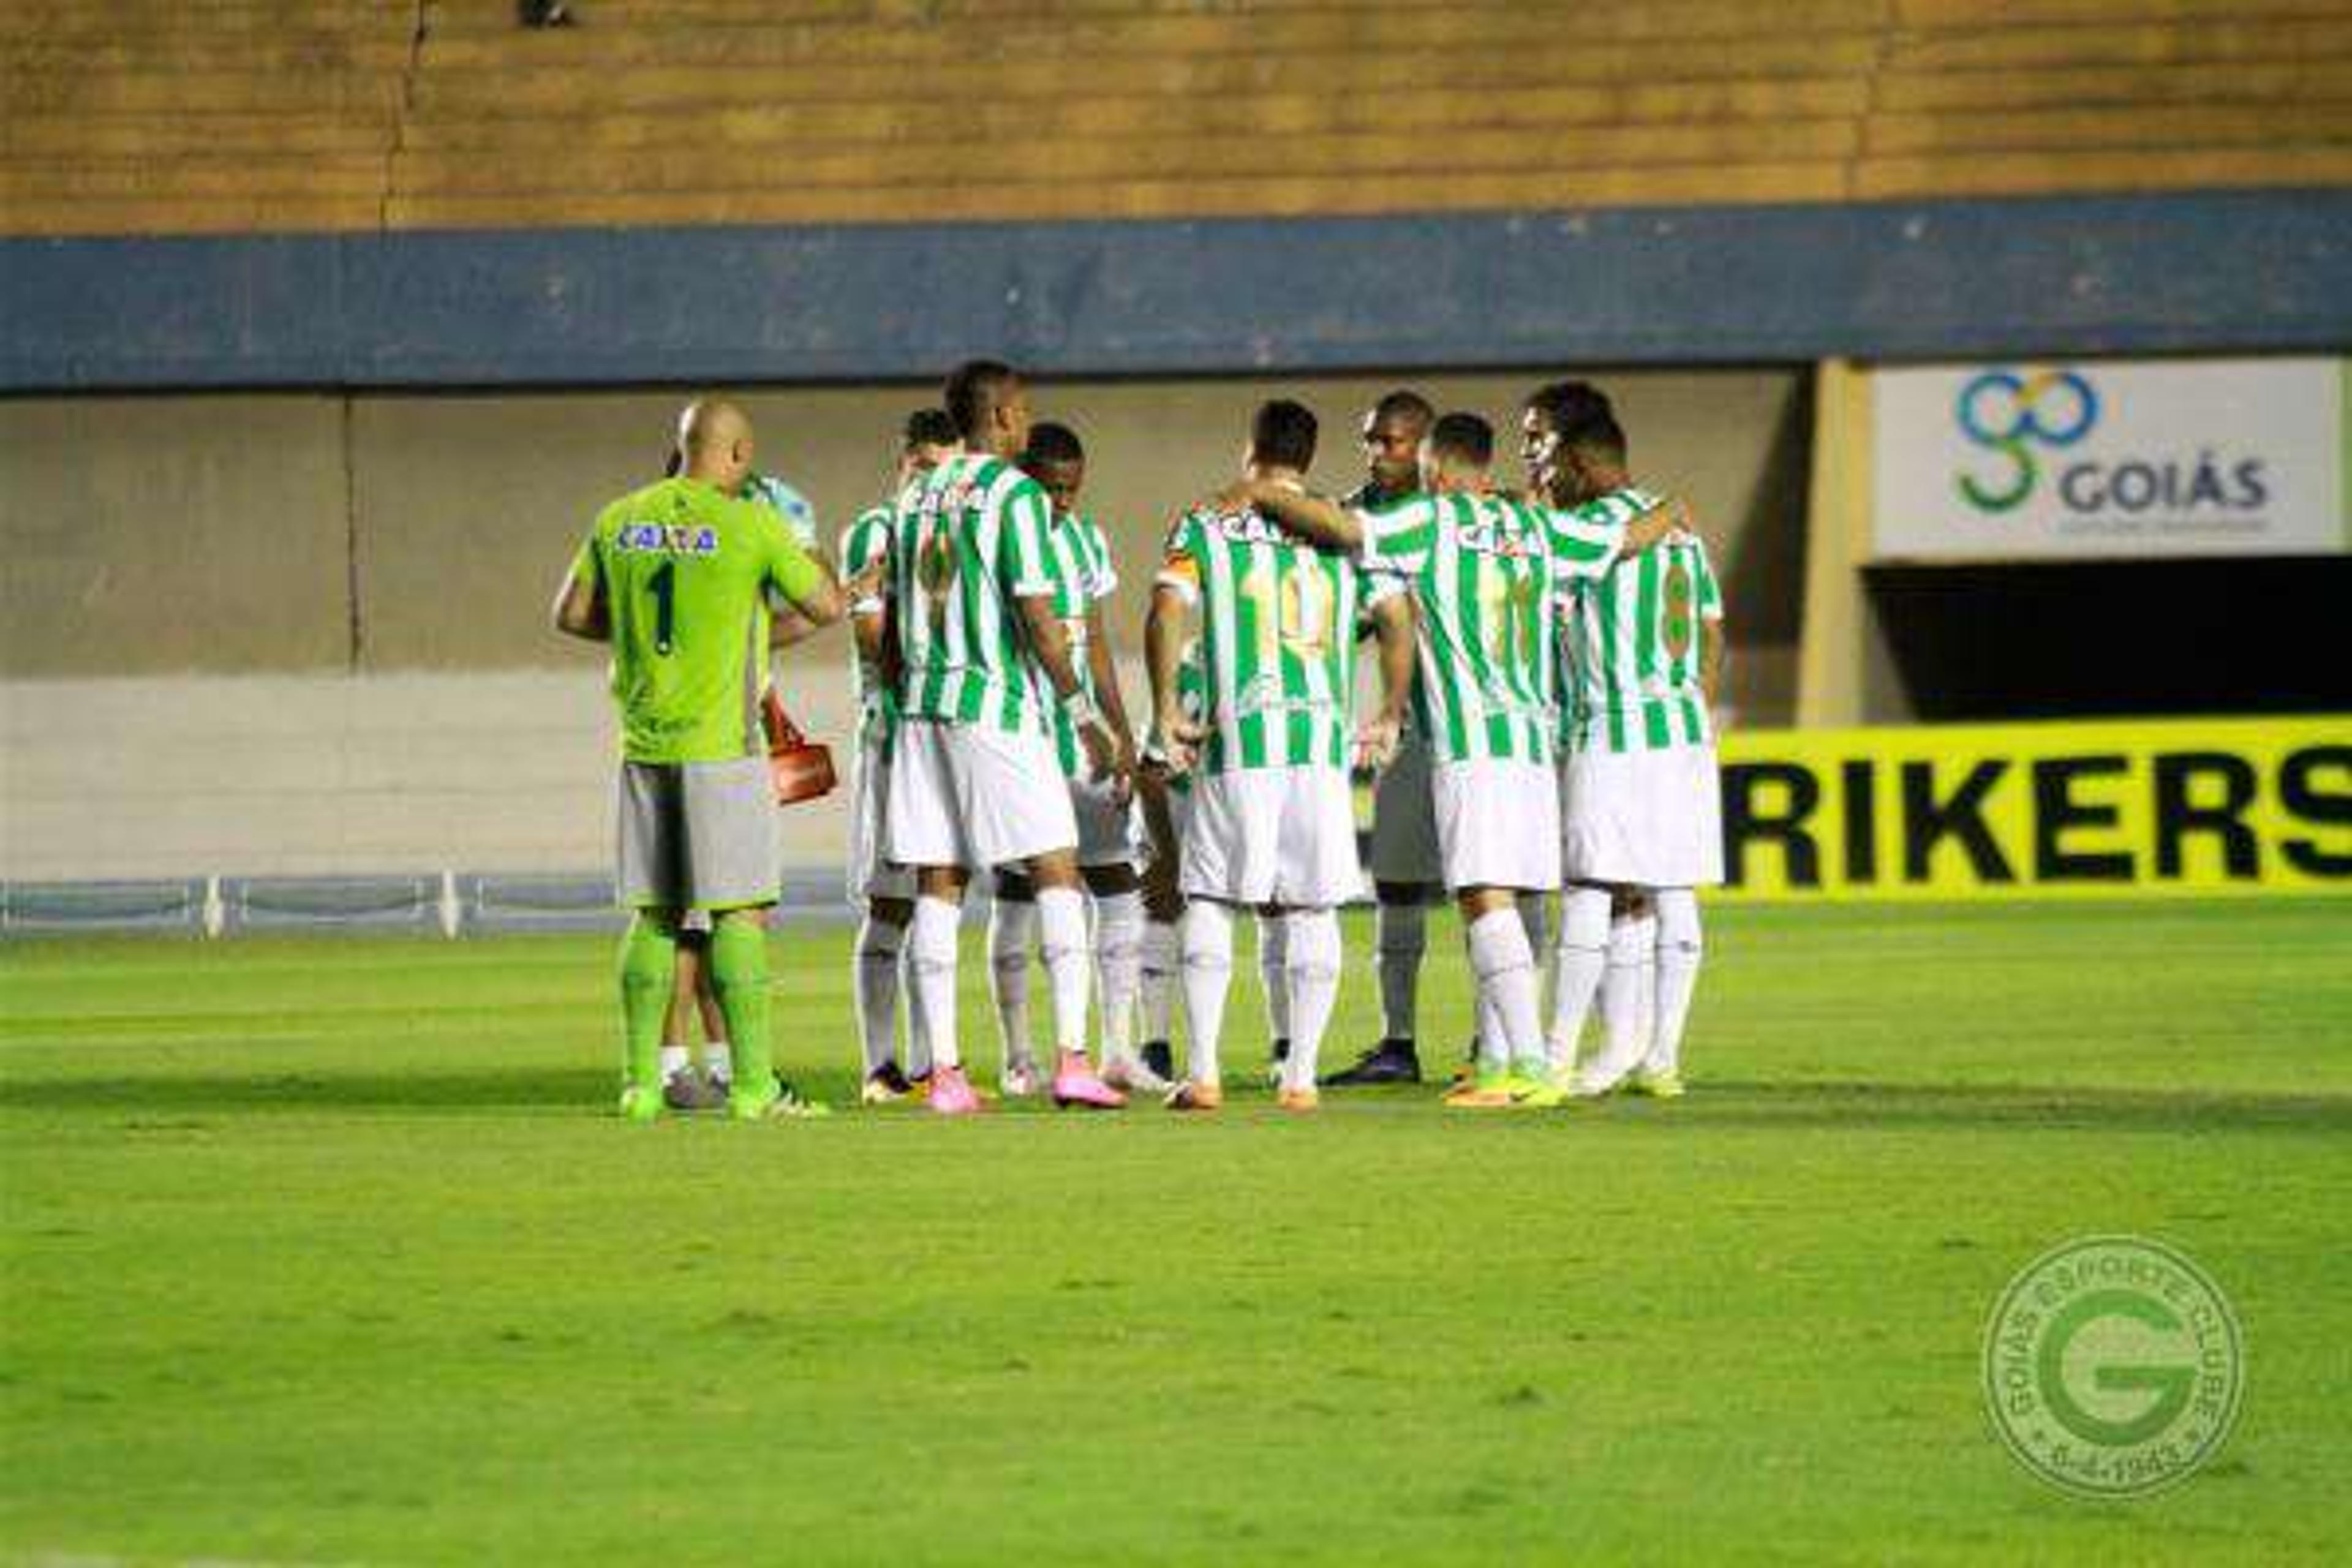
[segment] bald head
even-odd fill
[[[739,490],[752,469],[753,437],[751,422],[740,407],[723,398],[704,397],[688,404],[678,417],[677,442],[685,477],[708,482],[731,494]]]

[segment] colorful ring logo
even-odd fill
[[[1957,478],[1961,497],[1981,511],[2000,512],[2015,509],[2032,494],[2040,475],[2032,447],[2060,448],[2076,444],[2095,426],[2101,409],[2098,395],[2087,379],[2074,371],[2043,371],[2022,376],[2008,370],[1993,370],[1977,376],[1963,388],[1957,400],[1956,417],[1961,432],[1973,445],[2001,455],[2010,464],[2008,475],[1988,481],[1965,472]]]

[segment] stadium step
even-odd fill
[[[2104,152],[1969,153],[1930,157],[1865,159],[1855,167],[1853,195],[1864,199],[2038,192],[2126,193],[2205,187],[2257,187],[2302,184],[2334,185],[2352,184],[2352,145],[2289,147],[2263,146],[2208,149],[2158,148]]]
[[[993,173],[1015,183],[1175,180],[1205,166],[1228,178],[1306,179],[1346,174],[1444,179],[1465,174],[1532,172],[1550,163],[1582,169],[1735,161],[1765,162],[1841,161],[1856,151],[1856,130],[1849,121],[1822,120],[1760,124],[1551,127],[1496,131],[1457,131],[1441,139],[1412,133],[1086,137],[1002,142],[990,157]],[[485,159],[470,153],[399,153],[394,160],[394,186],[401,194],[551,191],[589,187],[717,191],[735,187],[777,188],[929,183],[954,163],[961,141],[893,139],[849,144],[812,138],[749,147],[741,159],[716,165],[703,148],[611,151],[561,159]]]
[[[933,100],[905,62],[845,60],[827,65],[820,80],[800,67],[747,67],[718,74],[696,66],[656,66],[599,80],[589,102],[578,71],[546,66],[504,70],[427,70],[416,83],[415,110],[422,117],[673,109],[709,109],[825,99]],[[1376,95],[1426,87],[1432,76],[1426,49],[1371,50],[1280,55],[1102,56],[1081,62],[1028,56],[991,62],[984,72],[988,96],[1056,101],[1083,84],[1086,97],[1116,94],[1171,98],[1187,94],[1242,98],[1270,92]],[[1609,91],[1626,80],[1707,82],[1743,78],[1862,75],[1875,58],[1876,42],[1864,34],[1820,39],[1778,37],[1737,44],[1578,46],[1532,45],[1485,58],[1468,86],[1495,93],[1583,84]]]
[[[1048,219],[1083,213],[1093,217],[1134,218],[1344,215],[1399,211],[1473,211],[1535,207],[1581,208],[1709,202],[1814,202],[1836,200],[1849,194],[1850,172],[1843,163],[1821,162],[1733,164],[1716,163],[1587,171],[1558,167],[1391,182],[1349,178],[1122,180],[1108,184],[937,184],[689,192],[589,190],[561,194],[454,195],[438,192],[394,195],[386,210],[394,227],[696,224],[755,224]]]
[[[577,66],[696,65],[741,68],[825,59],[994,61],[1029,57],[1093,59],[1107,56],[1146,56],[1168,60],[1225,53],[1263,59],[1305,53],[1340,53],[1366,48],[1460,51],[1466,43],[1493,52],[1527,47],[1612,48],[1638,45],[1683,47],[1790,38],[1795,30],[1781,8],[1717,8],[1705,29],[1660,31],[1644,7],[1622,7],[1612,13],[1651,25],[1616,27],[1565,26],[1558,11],[1486,0],[1482,4],[1381,8],[1370,16],[1357,6],[1265,11],[1255,7],[1105,17],[1045,12],[978,25],[947,16],[919,17],[888,27],[842,22],[709,26],[674,16],[626,30],[586,26],[540,37],[515,31],[426,34],[436,68],[508,68],[551,57]],[[1879,6],[1865,0],[1832,0],[1803,20],[1802,34],[1817,40],[1831,35],[1875,36]],[[1457,74],[1475,77],[1482,54],[1461,54]]]
[[[8,0],[0,52],[0,231],[35,234],[402,225],[1118,217],[1836,199],[2343,183],[2352,138],[2352,0],[1679,0],[1604,8],[1551,1],[1290,0],[593,0],[573,29],[520,28],[509,0]],[[1003,172],[984,185],[940,178],[961,140],[979,133],[1005,146]],[[942,105],[941,76],[975,88]]]
[[[2172,150],[2273,144],[2277,140],[2279,114],[2275,106],[2194,104],[2122,108],[2014,111],[1993,117],[1946,115],[1880,115],[1869,121],[1864,137],[1864,157],[1978,153],[2035,149],[2073,153],[2087,149],[2144,149],[2158,142]],[[2304,106],[2297,113],[2298,133],[2308,142],[2352,143],[2352,100]]]
[[[1639,84],[1599,92],[1574,88],[1535,89],[1506,94],[1421,87],[1381,95],[1268,94],[1229,100],[1077,95],[1057,100],[1051,121],[1041,127],[1034,105],[1017,99],[975,102],[960,123],[966,132],[1046,132],[1055,137],[1430,131],[1466,128],[1615,126],[1856,118],[1865,104],[1868,87],[1858,78],[1823,77],[1679,84]],[[675,147],[678,138],[675,115],[641,111],[591,116],[422,118],[406,127],[403,145],[421,152]],[[936,133],[940,121],[936,104],[904,100],[761,104],[726,109],[709,115],[698,131],[730,146],[772,145],[819,134],[845,142]]]
[[[2236,102],[2260,104],[2276,110],[2288,105],[2352,100],[2352,44],[2336,58],[2179,66],[2133,66],[1939,72],[1887,72],[1875,82],[1877,109],[1885,113],[1918,113],[1951,110],[2092,108],[2112,106],[2154,110],[2172,104]]]
[[[0,69],[0,98],[12,116],[26,113],[173,113],[217,111],[299,112],[327,110],[353,115],[388,116],[399,109],[401,82],[397,73],[325,72],[308,74],[248,69],[182,72],[165,68],[84,73],[56,70]]]
[[[387,152],[394,136],[394,121],[388,115],[371,121],[327,113],[276,114],[246,111],[196,116],[48,114],[0,119],[0,153],[26,161],[85,159],[93,163],[120,158],[161,160],[183,154],[194,145],[215,153],[239,151],[280,154]]]
[[[13,161],[0,169],[0,198],[171,196],[299,196],[340,197],[382,195],[385,163],[382,154],[295,157],[184,157],[165,161],[139,158],[100,163],[50,163]]]

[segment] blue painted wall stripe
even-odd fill
[[[340,235],[0,240],[0,392],[233,386],[395,386],[860,380],[928,377],[968,353],[1000,353],[1044,374],[1081,374],[1564,364],[1791,362],[1838,354],[1881,358],[2342,348],[2352,343],[2352,190],[1273,220],[359,233]]]

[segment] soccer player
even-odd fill
[[[1419,690],[1425,713],[1442,877],[1463,918],[1482,1019],[1475,1076],[1445,1097],[1448,1106],[1478,1110],[1559,1103],[1565,1092],[1549,1080],[1534,950],[1518,910],[1519,895],[1559,886],[1557,784],[1554,775],[1554,621],[1561,586],[1601,573],[1623,548],[1653,544],[1664,524],[1621,530],[1591,526],[1577,515],[1494,494],[1487,478],[1494,445],[1492,427],[1474,415],[1454,414],[1435,422],[1423,449],[1423,499],[1369,513],[1251,486],[1250,499],[1312,535],[1359,549],[1367,569],[1401,574],[1409,584],[1418,620]]]
[[[1093,947],[1101,1024],[1100,1078],[1116,1089],[1160,1092],[1170,1085],[1136,1058],[1135,1032],[1144,921],[1130,813],[1129,779],[1091,777],[1073,724],[1058,710],[1052,717],[1056,753],[1068,783],[1078,832],[1078,865],[1093,907]],[[1083,447],[1075,432],[1057,423],[1034,425],[1019,466],[1044,488],[1054,508],[1050,542],[1057,586],[1055,606],[1066,630],[1082,688],[1097,705],[1125,753],[1132,755],[1133,743],[1103,607],[1118,584],[1105,532],[1096,521],[1076,510],[1087,470]],[[992,986],[1005,1054],[1001,1089],[1009,1098],[1035,1093],[1038,1075],[1030,1055],[1027,997],[1030,945],[1036,921],[1035,890],[1019,872],[999,869],[989,929]]]
[[[877,591],[852,603],[853,668],[859,714],[857,746],[851,763],[852,814],[847,869],[847,897],[863,910],[852,956],[853,989],[863,1049],[862,1100],[868,1104],[891,1104],[913,1097],[931,1070],[929,1061],[910,1049],[908,1072],[897,1061],[901,954],[916,891],[912,870],[883,858],[883,821],[897,713],[884,668],[885,595]],[[907,416],[889,493],[891,497],[956,452],[961,441],[945,410],[924,407]],[[887,558],[895,505],[887,501],[861,512],[843,535],[843,570],[854,578]]]
[[[1696,888],[1722,881],[1719,783],[1710,720],[1725,648],[1721,595],[1705,549],[1685,517],[1655,550],[1575,586],[1565,626],[1562,783],[1564,895],[1550,1047],[1556,1068],[1570,1067],[1597,986],[1601,989],[1604,1047],[1575,1073],[1572,1092],[1593,1097],[1621,1086],[1666,1098],[1683,1093],[1678,1055],[1703,952]],[[1605,395],[1583,383],[1546,387],[1528,405],[1525,425],[1530,452],[1544,448],[1558,488],[1595,517],[1625,516],[1654,501],[1633,483],[1624,434]]]
[[[1349,772],[1351,753],[1391,752],[1411,679],[1411,616],[1398,595],[1372,611],[1381,645],[1384,703],[1360,737],[1350,737],[1356,628],[1366,584],[1350,559],[1286,532],[1250,505],[1196,507],[1171,530],[1147,625],[1155,753],[1194,774],[1189,827],[1181,847],[1182,984],[1188,1023],[1188,1075],[1167,1102],[1173,1110],[1215,1110],[1223,1100],[1218,1055],[1236,910],[1258,908],[1283,929],[1291,1034],[1276,1103],[1293,1112],[1317,1108],[1317,1055],[1338,994],[1342,957],[1336,910],[1360,882]],[[1302,493],[1317,440],[1314,415],[1297,402],[1275,401],[1259,407],[1253,420],[1244,482],[1254,489]],[[1187,720],[1178,685],[1188,619],[1196,607],[1202,619],[1202,714]]]
[[[601,512],[555,601],[554,623],[562,633],[612,645],[611,687],[622,726],[618,888],[635,914],[620,948],[624,1116],[649,1121],[664,1110],[658,1047],[674,985],[680,918],[690,909],[711,913],[710,970],[733,1053],[730,1110],[747,1120],[814,1110],[777,1079],[771,1065],[765,910],[778,899],[777,819],[757,705],[769,637],[767,591],[772,588],[814,624],[828,624],[843,614],[844,595],[831,571],[794,542],[774,512],[740,498],[755,452],[751,425],[734,404],[709,398],[691,405],[681,422],[682,472],[616,500]]]
[[[898,498],[889,548],[887,652],[895,664],[898,722],[885,815],[887,858],[917,869],[918,892],[908,941],[915,1050],[933,1063],[928,1102],[940,1115],[971,1114],[982,1104],[964,1075],[956,1032],[957,932],[964,892],[973,870],[1021,864],[1035,888],[1041,952],[1050,982],[1058,1060],[1051,1092],[1057,1105],[1118,1108],[1125,1098],[1097,1078],[1084,1051],[1089,979],[1076,822],[1066,788],[1038,786],[1062,777],[1046,718],[1057,707],[1070,721],[1092,776],[1114,775],[1129,766],[1116,733],[1081,683],[1055,602],[1051,502],[1043,489],[1009,460],[1027,445],[1031,421],[1025,387],[1013,369],[994,361],[969,361],[948,377],[943,401],[965,449],[912,480]]]
[[[1139,1008],[1141,1062],[1164,1082],[1175,1077],[1170,1025],[1181,960],[1180,927],[1185,905],[1181,887],[1181,847],[1190,824],[1192,778],[1190,771],[1172,770],[1164,755],[1153,755],[1137,769],[1136,802],[1148,856],[1141,884],[1147,916],[1139,969]],[[1187,641],[1179,652],[1176,693],[1179,718],[1189,726],[1200,724],[1203,709],[1203,680],[1199,643]]]
[[[1327,1079],[1327,1085],[1340,1086],[1420,1081],[1423,1075],[1416,1045],[1418,983],[1427,942],[1427,913],[1443,880],[1433,803],[1430,755],[1416,672],[1414,694],[1394,757],[1379,773],[1374,786],[1370,868],[1377,898],[1374,960],[1381,993],[1383,1037],[1354,1063]],[[1385,394],[1363,417],[1360,437],[1368,478],[1339,504],[1355,510],[1375,511],[1415,500],[1421,492],[1420,447],[1436,415],[1432,404],[1413,390],[1400,388]]]
[[[687,910],[681,916],[675,987],[664,1023],[660,1056],[665,1103],[669,1109],[683,1111],[719,1110],[726,1106],[731,1088],[731,1056],[724,1019],[712,985],[708,959],[711,921],[707,910]],[[768,507],[782,520],[796,543],[822,561],[814,507],[801,492],[779,478],[754,471],[745,479],[742,497]],[[771,650],[790,646],[819,629],[771,592]],[[704,1040],[702,1061],[698,1070],[687,1042],[690,1023],[699,1020]],[[683,464],[682,447],[675,440],[666,459],[665,477],[677,477]]]

